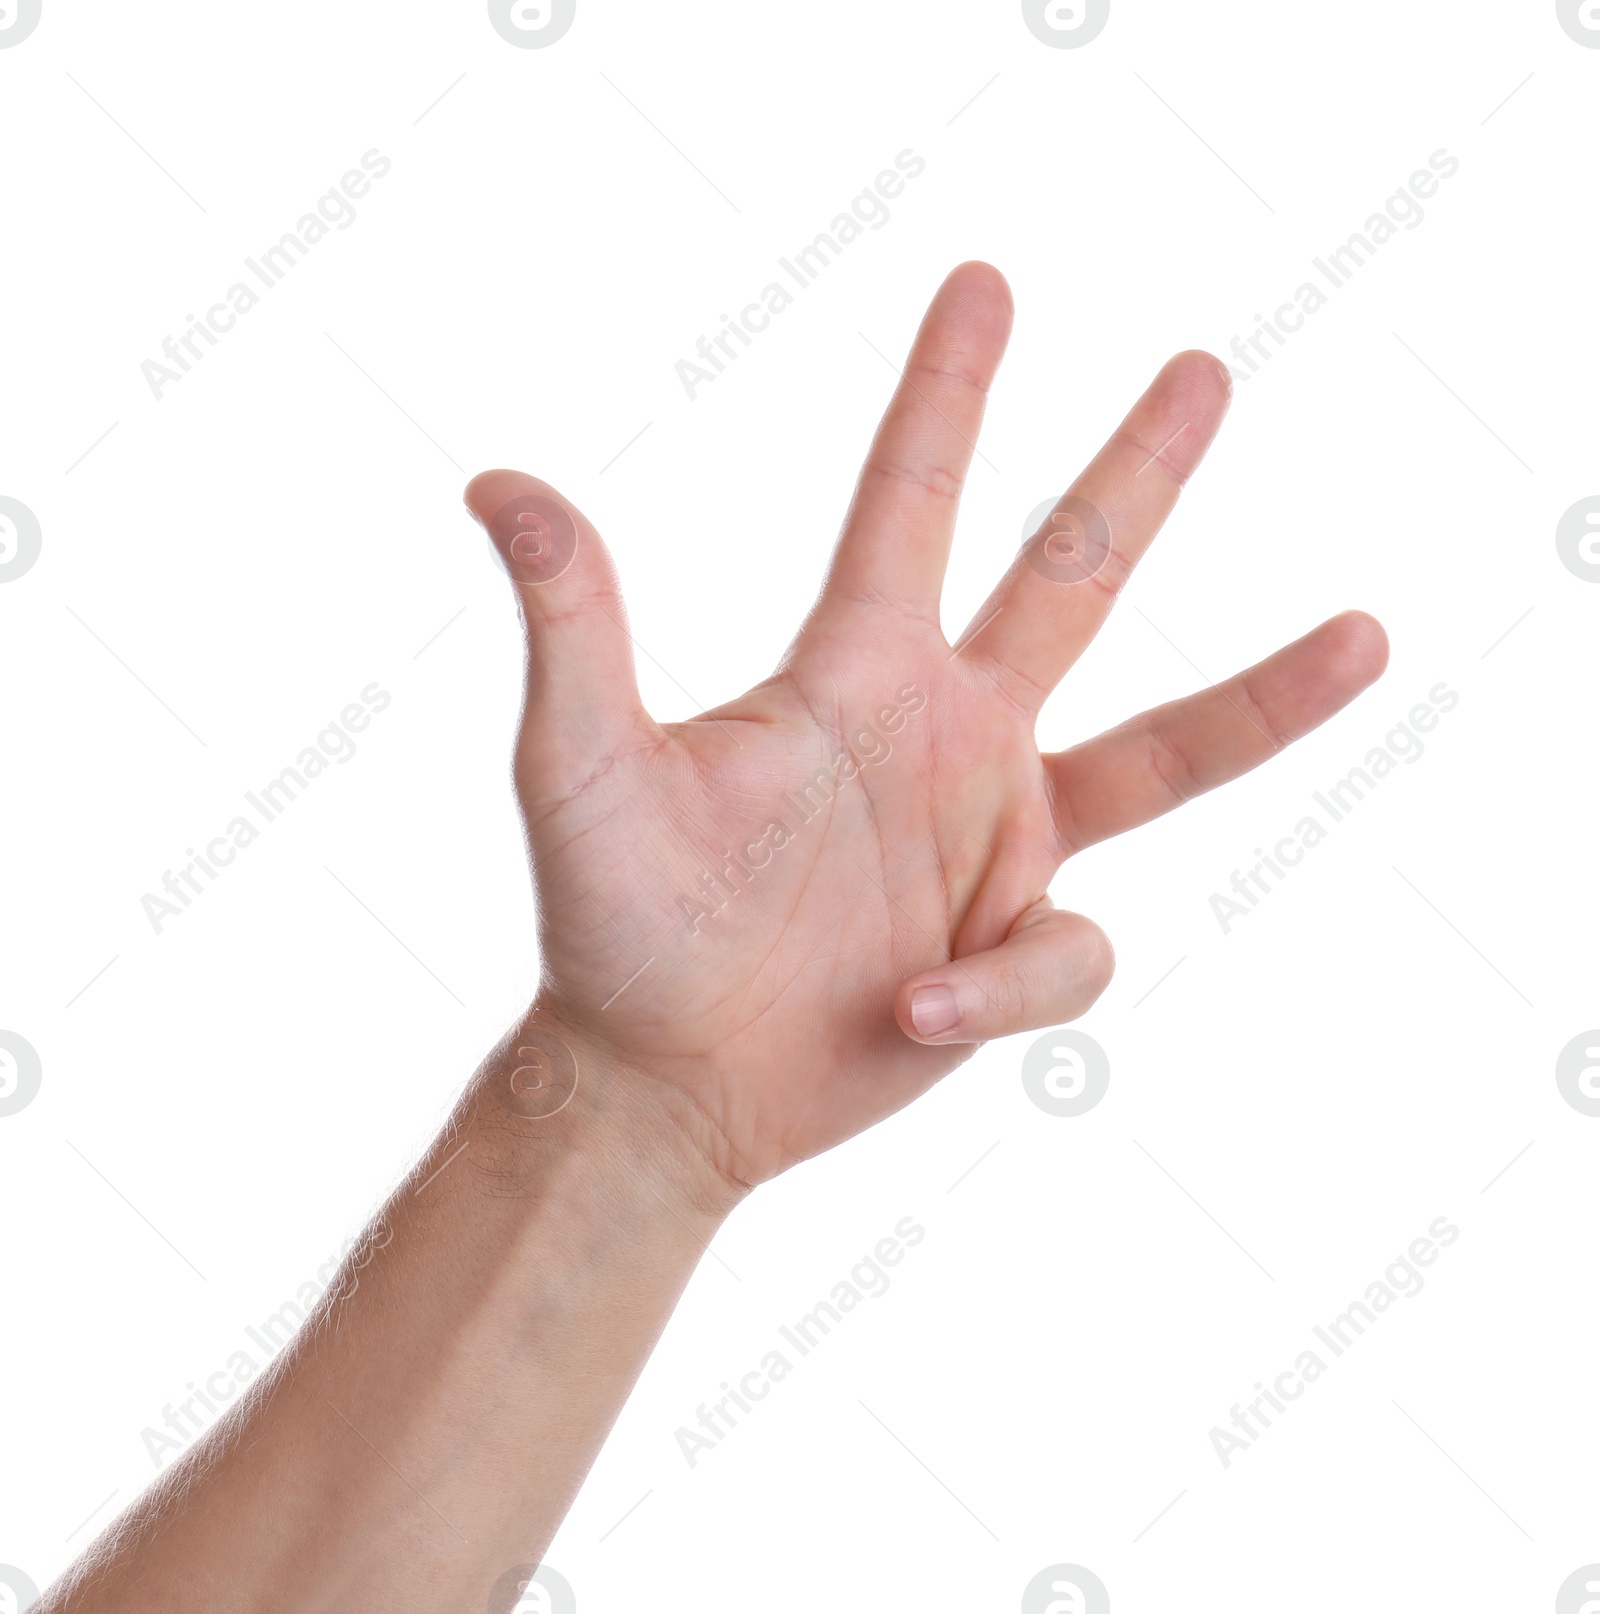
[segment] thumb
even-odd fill
[[[550,485],[517,471],[491,470],[474,477],[464,493],[467,508],[485,528],[518,596],[526,639],[527,661],[524,711],[517,753],[517,780],[525,801],[561,798],[593,775],[600,763],[650,728],[638,695],[629,633],[615,568],[593,525]]]
[[[1047,896],[1022,913],[998,947],[954,960],[907,979],[897,990],[894,1005],[896,1019],[905,1035],[922,1044],[977,1043],[1008,1034],[1057,1025],[1081,1016],[1105,990],[1114,970],[1114,955],[1108,938],[1092,921],[1075,913],[1056,911]]]

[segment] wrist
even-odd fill
[[[726,1140],[697,1103],[677,1085],[639,1069],[546,1005],[536,1003],[494,1051],[477,1075],[468,1101],[477,1121],[497,1139],[501,1173],[514,1180],[543,1169],[555,1154],[575,1162],[621,1196],[641,1187],[668,1212],[707,1239],[750,1190],[729,1168]]]

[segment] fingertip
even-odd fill
[[[902,1030],[915,1041],[932,1047],[963,1039],[955,1035],[962,1021],[962,1009],[955,987],[946,980],[924,980],[908,983],[897,996],[896,1011]]]
[[[1197,404],[1210,400],[1214,405],[1218,399],[1226,407],[1233,396],[1233,379],[1227,365],[1215,355],[1203,349],[1192,349],[1176,353],[1163,368],[1162,375],[1175,389],[1180,396],[1193,398]]]
[[[1071,910],[1053,910],[1037,928],[1047,933],[1059,957],[1070,961],[1067,973],[1076,1007],[1072,1016],[1081,1015],[1099,999],[1111,984],[1116,968],[1115,950],[1109,937],[1099,924],[1085,915]]]
[[[1092,994],[1091,1004],[1098,999],[1109,987],[1115,975],[1117,962],[1114,946],[1110,938],[1101,927],[1091,921],[1085,921],[1094,933],[1089,946],[1090,958],[1086,968],[1086,974]]]
[[[1129,451],[1146,456],[1137,476],[1151,463],[1159,462],[1180,487],[1187,482],[1204,458],[1228,411],[1232,388],[1224,368],[1214,356],[1201,350],[1189,350],[1169,359],[1127,414],[1120,434],[1128,440]]]
[[[952,312],[957,311],[988,328],[990,334],[1003,340],[1010,332],[1014,315],[1014,300],[1007,280],[998,268],[982,260],[968,260],[956,266],[946,277],[934,299],[937,304]]]
[[[465,506],[487,532],[492,545],[515,582],[541,585],[553,582],[569,571],[583,543],[594,543],[594,535],[582,515],[545,482],[516,470],[494,469],[475,475],[464,491]]]
[[[894,1017],[903,1034],[914,1042],[929,1046],[939,1045],[948,1040],[941,1030],[936,1030],[940,1004],[944,1006],[944,1031],[960,1017],[954,990],[949,982],[938,975],[919,975],[902,982],[896,991],[892,1005]]]
[[[1387,668],[1390,652],[1389,637],[1380,622],[1365,611],[1350,609],[1331,619],[1325,626],[1333,641],[1331,648],[1349,686],[1356,690],[1363,689],[1378,679]]]
[[[1048,908],[1047,899],[1018,917],[1002,945],[911,977],[898,988],[893,1005],[896,1021],[907,1038],[927,1046],[974,1043],[1079,1018],[1102,996],[1113,978],[1116,962],[1113,946],[1103,930],[1085,915]]]
[[[499,468],[480,472],[470,480],[463,492],[463,503],[474,518],[487,527],[497,511],[511,499],[523,494],[549,494],[552,490],[545,484],[525,473],[513,469]]]

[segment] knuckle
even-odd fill
[[[1018,968],[1009,965],[993,972],[985,984],[985,1018],[995,1025],[1006,1026],[1022,1026],[1026,1024],[1028,1007],[1032,997]]]
[[[1242,676],[1238,682],[1238,692],[1245,708],[1244,715],[1268,740],[1275,754],[1285,749],[1296,737],[1282,726],[1258,695],[1249,676]]]
[[[882,479],[911,486],[942,502],[954,503],[959,497],[962,487],[961,479],[949,469],[936,463],[920,467],[910,466],[891,461],[873,463],[871,470],[873,474]]]
[[[1100,564],[1085,580],[1106,598],[1108,606],[1116,602],[1131,579],[1135,563],[1125,552],[1113,545],[1105,554]]]
[[[1145,732],[1150,770],[1169,795],[1175,805],[1180,805],[1200,794],[1203,788],[1188,754],[1158,725],[1153,725]]]

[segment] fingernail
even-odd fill
[[[949,1032],[959,1024],[960,1014],[955,994],[948,985],[936,984],[917,988],[913,993],[910,1009],[912,1021],[918,1033],[925,1037],[936,1037]]]

